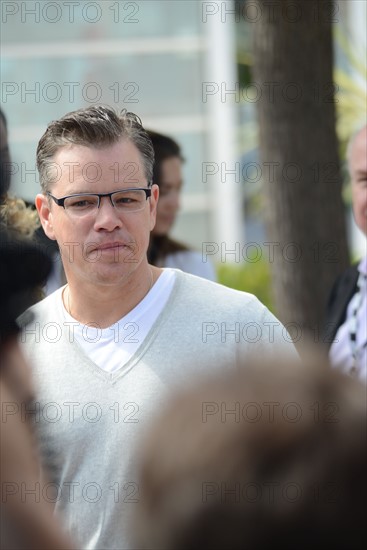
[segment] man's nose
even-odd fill
[[[100,201],[100,205],[97,211],[94,226],[95,230],[99,230],[104,229],[110,231],[112,231],[116,228],[122,227],[123,223],[121,216],[113,205],[111,197],[101,197]]]

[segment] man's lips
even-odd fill
[[[118,248],[125,248],[129,247],[129,244],[122,242],[107,242],[109,243],[105,243],[97,245],[93,250],[101,250],[99,251],[108,250],[114,250]]]

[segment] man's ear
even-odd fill
[[[38,194],[35,199],[35,203],[40,219],[43,229],[48,238],[52,240],[56,240],[53,225],[53,214],[49,203],[49,199],[43,194]]]
[[[159,197],[159,188],[157,184],[153,184],[152,187],[152,191],[150,199],[150,219],[151,217],[150,230],[154,228],[156,221],[157,205]]]

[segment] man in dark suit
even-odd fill
[[[359,263],[346,270],[336,281],[331,292],[328,304],[325,327],[324,340],[328,342],[329,350],[329,358],[331,365],[344,371],[365,382],[367,381],[367,356],[366,352],[367,340],[366,320],[367,316],[366,288],[367,272],[367,254]],[[367,236],[367,126],[364,126],[351,140],[348,150],[348,161],[351,178],[352,196],[354,217],[357,225],[362,232]]]

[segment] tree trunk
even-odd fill
[[[344,211],[341,195],[342,181],[339,165],[338,146],[335,128],[335,102],[332,72],[333,66],[332,33],[333,3],[320,0],[256,0],[256,7],[261,15],[254,24],[254,85],[263,92],[257,104],[260,129],[260,152],[263,170],[263,188],[266,206],[266,221],[268,237],[274,254],[272,261],[273,288],[278,317],[286,324],[297,323],[288,327],[295,338],[308,334],[317,342],[327,298],[336,275],[348,265],[348,257]]]

